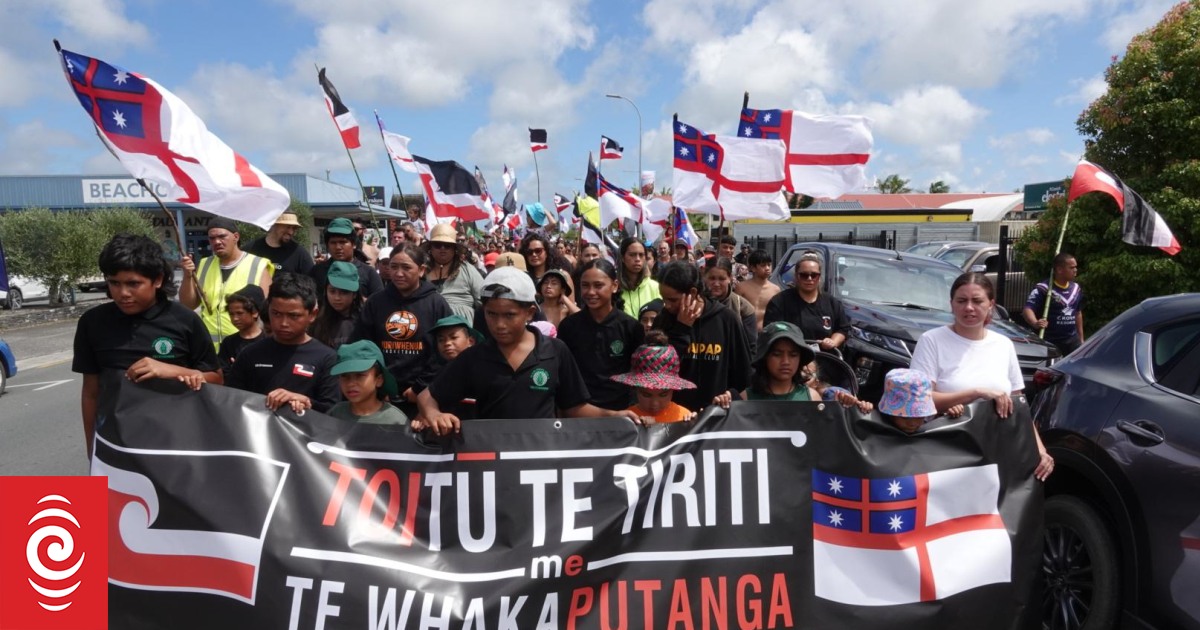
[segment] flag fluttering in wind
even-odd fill
[[[561,232],[567,232],[571,226],[579,224],[580,220],[577,216],[574,216],[573,208],[574,204],[572,200],[560,194],[554,193],[553,200]]]
[[[434,215],[438,217],[457,217],[467,221],[474,221],[489,218],[490,212],[482,199],[482,190],[473,174],[455,161],[435,161],[414,155],[413,159]]]
[[[323,90],[327,107],[340,133],[343,142],[347,149],[355,149],[361,146],[359,135],[359,125],[353,114],[343,102],[340,97],[339,93],[327,77],[325,68],[319,68],[318,79]]]
[[[1157,211],[1135,191],[1127,186],[1113,173],[1091,162],[1081,159],[1074,173],[1068,195],[1068,203],[1083,194],[1099,192],[1112,196],[1123,214],[1122,241],[1132,245],[1157,247],[1169,255],[1175,255],[1181,251],[1181,246]]]
[[[411,138],[399,134],[387,131],[380,117],[376,114],[377,123],[379,127],[384,141],[385,147],[391,159],[403,170],[414,173],[418,172],[414,162],[413,157],[408,147]]]
[[[655,182],[655,171],[651,170],[643,170],[640,174],[640,188],[642,197],[647,197],[653,194]]]
[[[530,147],[532,152],[544,150],[548,148],[547,135],[547,131],[544,129],[537,129],[529,128],[530,140]]]
[[[614,140],[602,135],[600,147],[600,160],[612,160],[621,159],[623,155],[623,147]]]
[[[873,144],[869,118],[855,115],[812,115],[792,110],[759,110],[743,108],[738,133],[738,137],[779,139],[784,142],[786,150],[785,185],[788,191],[817,198],[836,198],[866,185],[866,167]]]
[[[784,144],[779,140],[731,137],[708,135],[693,127],[675,119],[674,126],[674,179],[673,200],[675,205],[693,212],[722,216],[726,220],[750,219],[788,220],[790,216],[783,190],[784,180]]]
[[[584,191],[585,195],[593,199],[597,199],[599,195],[598,184],[597,178],[598,174],[595,163],[589,151],[588,161],[588,165],[584,183]]]
[[[619,219],[632,219],[640,221],[643,214],[643,200],[627,191],[613,184],[599,174],[598,181],[600,216],[599,227],[604,228]]]
[[[64,73],[79,102],[92,120],[101,140],[134,178],[146,180],[169,190],[170,199],[214,214],[268,229],[291,202],[286,190],[209,131],[203,121],[179,98],[147,77],[128,72],[100,60],[59,48]]]

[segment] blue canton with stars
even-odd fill
[[[675,166],[686,170],[697,171],[709,170],[714,171],[719,169],[722,157],[721,149],[713,137],[704,134],[694,127],[681,122],[676,121],[674,125],[674,154]]]
[[[143,122],[143,108],[140,97],[146,93],[147,85],[145,81],[133,74],[102,61],[62,49],[63,68],[70,78],[72,87],[82,107],[87,111],[106,133],[141,138],[145,137]],[[94,101],[89,91],[96,94]]]
[[[781,126],[783,115],[783,110],[757,110],[744,108],[739,123],[738,136],[748,138],[756,138],[781,139]]]
[[[867,480],[867,497],[863,496],[863,479],[829,473],[818,469],[812,469],[813,507],[814,524],[847,531],[877,534],[898,534],[912,531],[916,524],[916,510],[910,503],[918,498],[915,478],[911,476],[871,479]],[[821,501],[823,497],[842,500],[842,505]],[[857,505],[845,505],[846,501]],[[865,518],[867,528],[863,528]]]

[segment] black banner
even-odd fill
[[[1040,550],[1041,489],[1031,476],[1037,459],[1027,407],[1002,421],[983,403],[958,420],[939,420],[910,437],[872,418],[823,403],[739,402],[725,416],[704,418],[694,424],[637,427],[622,419],[471,421],[453,441],[430,443],[404,429],[345,423],[316,413],[275,415],[262,408],[262,397],[213,385],[191,393],[167,383],[144,386],[121,384],[101,420],[92,474],[109,476],[110,530],[110,624],[120,628],[661,628],[1026,627],[1037,615],[1034,593]]]

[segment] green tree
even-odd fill
[[[898,174],[890,174],[877,183],[877,188],[880,193],[889,194],[899,194],[912,192],[912,190],[908,185],[910,180],[901,178]]]
[[[128,209],[53,212],[44,207],[9,212],[0,217],[0,239],[4,244],[7,261],[13,274],[25,276],[40,281],[48,287],[53,301],[60,301],[65,291],[82,279],[99,274],[98,259],[103,247],[115,234],[123,232],[153,236],[151,222],[140,212]]]
[[[942,180],[936,180],[929,185],[929,193],[939,194],[948,193],[951,191],[950,186]]]
[[[1196,246],[1196,236],[1200,235],[1200,0],[1191,0],[1174,6],[1157,25],[1134,37],[1122,58],[1114,58],[1104,74],[1109,88],[1080,115],[1076,126],[1085,139],[1085,158],[1110,170],[1141,195],[1158,211],[1184,248],[1173,258],[1154,248],[1129,246],[1121,241],[1121,217],[1112,198],[1095,193],[1078,198],[1072,205],[1062,250],[1074,254],[1080,263],[1080,281],[1087,293],[1088,328],[1095,328],[1148,297],[1200,290],[1200,250]],[[1067,204],[1052,202],[1034,228],[1025,232],[1017,246],[1028,267],[1046,276]]]

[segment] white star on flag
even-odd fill
[[[893,531],[898,531],[902,528],[903,524],[902,519],[899,515],[893,515],[889,521],[889,528]]]
[[[890,496],[894,497],[899,495],[902,489],[900,484],[897,480],[893,480],[888,487],[888,492]]]
[[[126,83],[128,79],[129,75],[125,70],[119,70],[114,76],[114,82],[122,85]]]
[[[765,113],[763,117],[763,121],[766,122],[770,122],[772,117],[772,113]]]
[[[681,147],[680,150],[680,155],[685,157],[689,155],[689,152],[687,147]]]
[[[715,162],[715,154],[710,153],[707,158],[707,162],[711,163]]]
[[[837,510],[829,512],[828,517],[830,522],[833,526],[837,527],[841,525],[843,521],[843,517]]]
[[[840,494],[843,489],[842,481],[837,478],[833,478],[829,480],[829,490],[835,494]]]
[[[688,129],[687,125],[681,124],[679,126],[679,132],[682,133],[687,133]]]
[[[117,126],[121,128],[125,128],[127,124],[123,115],[119,110],[113,110],[113,118]]]
[[[744,132],[745,137],[751,137],[753,133],[753,131],[751,128],[747,127]]]

